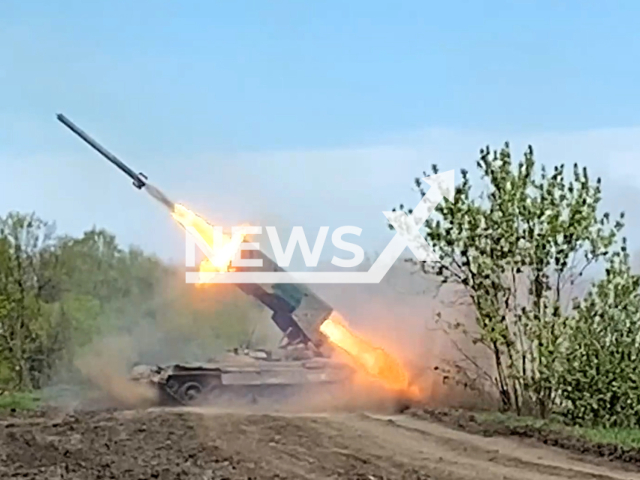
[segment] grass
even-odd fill
[[[573,427],[573,430],[581,437],[595,443],[610,444],[618,445],[629,448],[640,448],[640,429],[620,428],[593,428]]]
[[[640,429],[626,428],[587,427],[569,426],[559,419],[552,418],[545,420],[529,417],[521,417],[509,414],[493,413],[485,413],[475,415],[480,424],[484,422],[504,425],[510,427],[528,427],[534,430],[552,432],[583,439],[593,443],[611,445],[615,445],[627,448],[640,448]]]
[[[4,392],[0,397],[0,410],[8,410],[12,409],[19,410],[36,410],[40,404],[41,398],[37,392]]]

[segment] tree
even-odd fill
[[[11,381],[21,388],[26,389],[39,386],[42,376],[50,366],[50,362],[64,347],[66,330],[58,327],[64,320],[52,306],[58,299],[58,259],[54,239],[55,226],[40,219],[33,214],[26,215],[13,212],[0,219],[0,347]]]
[[[625,244],[609,258],[604,278],[596,283],[586,297],[578,302],[571,317],[565,347],[564,363],[558,371],[558,387],[562,401],[561,407],[563,414],[576,423],[609,427],[626,427],[637,428],[640,424],[640,384],[637,371],[640,358],[640,278],[632,273]]]
[[[536,412],[544,418],[558,399],[557,376],[567,333],[567,307],[571,295],[570,288],[586,268],[607,256],[622,225],[622,217],[612,224],[609,214],[599,214],[598,208],[601,198],[601,181],[591,182],[586,170],[574,165],[572,176],[567,180],[564,165],[555,166],[549,174],[544,165],[536,175],[533,149],[529,146],[520,162],[513,164],[509,144],[499,151],[481,150],[477,166],[485,188],[474,197],[468,172],[462,171],[462,180],[456,187],[454,201],[439,204],[434,215],[427,220],[425,237],[439,257],[437,264],[421,264],[424,273],[434,274],[444,283],[460,286],[474,307],[477,329],[471,332],[455,321],[451,326],[471,335],[474,343],[482,345],[490,351],[495,371],[489,373],[505,410]],[[422,196],[426,193],[420,178],[415,182]],[[435,164],[432,169],[436,174],[439,170]]]
[[[258,306],[232,286],[205,286],[201,288],[185,283],[184,272],[135,247],[123,248],[112,234],[105,230],[94,228],[77,237],[55,235],[55,225],[30,214],[12,212],[0,218],[0,394],[7,389],[27,390],[41,388],[58,372],[73,379],[79,358],[90,351],[96,340],[115,335],[128,338],[135,351],[129,352],[136,361],[169,361],[207,359],[219,349],[238,345],[252,337],[253,320],[265,314],[263,307]]]

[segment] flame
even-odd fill
[[[419,389],[411,383],[409,374],[400,361],[388,352],[381,348],[371,344],[351,331],[342,317],[335,312],[321,324],[320,330],[329,340],[335,346],[345,352],[352,361],[353,365],[368,374],[388,389],[404,393],[411,397],[416,398],[420,395]]]
[[[335,312],[321,324],[320,330],[334,346],[346,353],[354,367],[369,377],[374,379],[388,389],[403,393],[413,398],[417,398],[420,394],[418,388],[411,384],[409,374],[399,360],[383,349],[373,345],[351,331],[342,317]],[[214,227],[204,219],[180,204],[175,204],[172,217],[186,229],[194,228],[213,250],[213,259],[206,259],[202,261],[199,268],[199,272],[217,272],[222,273],[234,270],[231,264],[247,234],[242,232],[232,235],[214,231]]]
[[[212,259],[208,258],[202,261],[199,267],[199,272],[228,272],[234,269],[230,264],[238,252],[241,243],[243,242],[246,235],[241,232],[234,235],[222,234],[218,236],[215,235],[213,226],[204,219],[185,207],[179,204],[175,204],[172,214],[173,218],[181,224],[185,229],[191,227],[195,229],[211,248],[214,254]]]

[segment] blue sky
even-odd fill
[[[233,224],[248,220],[281,225],[362,225],[369,246],[384,245],[390,237],[380,210],[419,200],[411,191],[412,178],[435,161],[453,169],[469,165],[481,145],[511,140],[519,147],[532,142],[548,161],[580,161],[610,179],[610,205],[634,208],[640,180],[635,173],[640,146],[640,97],[636,94],[640,78],[640,36],[636,31],[640,5],[630,1],[477,1],[473,2],[379,1],[137,1],[3,0],[0,4],[0,215],[9,210],[33,210],[57,223],[62,231],[78,233],[94,224],[113,230],[126,243],[135,243],[169,257],[181,257],[182,239],[164,213],[132,188],[128,182],[56,122],[54,113],[63,112],[175,197],[220,223]]]

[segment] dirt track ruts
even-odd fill
[[[0,422],[0,478],[47,479],[63,479],[116,478],[120,480],[137,479],[300,479],[497,479],[530,480],[553,479],[640,479],[638,471],[620,464],[586,458],[571,453],[516,439],[475,436],[424,420],[398,415],[388,417],[363,414],[300,415],[248,414],[181,410],[149,410],[122,412],[88,412],[56,417],[8,418]]]

